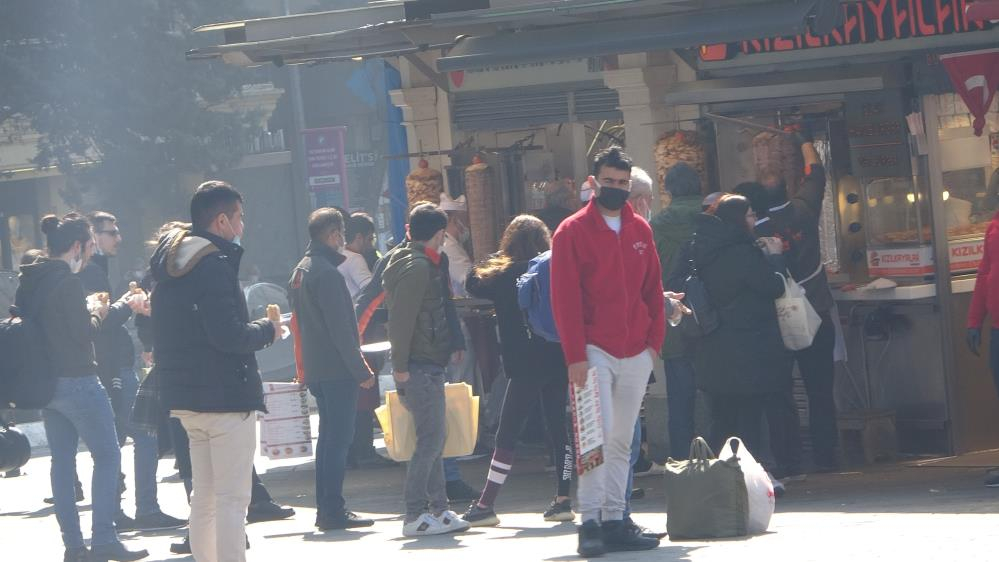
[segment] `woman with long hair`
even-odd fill
[[[756,216],[747,197],[728,193],[698,218],[692,252],[694,265],[720,318],[719,328],[703,338],[698,348],[697,386],[711,398],[713,445],[719,446],[729,436],[739,436],[753,453],[760,457],[762,419],[770,404],[781,399],[782,393],[790,382],[790,355],[784,345],[780,334],[774,301],[784,293],[782,244],[778,239],[764,238],[757,241],[753,232]]]
[[[87,218],[71,212],[61,219],[51,214],[41,220],[41,230],[46,235],[48,257],[39,257],[32,263],[21,267],[20,283],[15,300],[18,307],[38,321],[49,364],[56,379],[54,397],[43,410],[44,427],[51,452],[51,479],[56,515],[65,548],[64,561],[138,560],[148,555],[146,551],[130,551],[120,542],[115,529],[114,518],[119,502],[120,451],[110,399],[97,374],[93,342],[108,311],[108,295],[94,295],[89,300],[77,275],[94,251],[94,235]],[[76,501],[76,454],[80,437],[84,441],[93,459],[92,490],[93,501],[91,550],[84,545]]]
[[[574,468],[574,456],[566,427],[567,371],[561,346],[530,333],[517,300],[517,279],[527,271],[530,260],[550,249],[550,231],[540,219],[529,215],[522,215],[515,218],[504,232],[498,252],[473,268],[466,281],[466,289],[473,296],[494,301],[501,343],[501,351],[505,372],[510,381],[503,403],[493,456],[486,484],[479,499],[468,508],[463,519],[473,526],[492,526],[500,523],[493,506],[501,487],[512,468],[515,446],[526,420],[540,398],[556,461],[556,496],[544,514],[545,521],[571,521],[574,517],[569,496],[569,489]]]

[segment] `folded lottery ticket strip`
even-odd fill
[[[601,465],[604,460],[603,451],[604,437],[596,370],[591,368],[587,373],[586,384],[581,387],[570,382],[570,398],[572,409],[575,446],[576,450],[576,465],[577,473],[581,475]]]

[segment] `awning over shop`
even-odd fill
[[[798,2],[762,5],[643,18],[602,21],[469,37],[462,38],[449,53],[437,61],[437,69],[443,72],[491,67],[505,64],[549,61],[562,59],[691,47],[699,45],[741,41],[761,37],[804,33],[807,29],[809,16],[814,15],[816,8],[825,5],[826,0],[810,0]]]

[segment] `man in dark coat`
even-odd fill
[[[244,295],[239,287],[238,272],[243,251],[238,243],[243,231],[242,195],[225,182],[209,181],[199,186],[191,201],[192,231],[177,230],[162,239],[149,263],[157,286],[152,295],[154,358],[160,378],[162,404],[183,424],[190,441],[193,475],[193,491],[190,533],[192,552],[199,562],[224,560],[245,561],[245,517],[251,496],[251,475],[256,445],[256,412],[265,410],[262,385],[254,353],[272,344],[280,335],[280,326],[266,319],[250,322]]]
[[[375,377],[361,355],[359,336],[350,293],[344,278],[338,268],[346,259],[339,251],[344,242],[344,218],[337,209],[324,208],[314,211],[309,218],[310,244],[304,257],[293,270],[289,284],[289,297],[296,318],[306,384],[316,399],[319,410],[319,429],[316,456],[316,477],[317,525],[322,531],[371,526],[373,521],[359,517],[345,508],[343,487],[348,451],[353,439],[358,388],[371,389],[375,383]]]
[[[156,475],[159,457],[158,436],[130,423],[130,413],[138,392],[139,380],[135,368],[135,348],[125,325],[134,313],[138,315],[146,312],[144,299],[126,292],[122,298],[110,305],[108,314],[95,341],[95,347],[99,376],[110,396],[115,415],[120,443],[129,435],[134,442],[135,519],[129,518],[119,506],[116,522],[119,531],[134,530],[159,530],[183,527],[188,521],[163,514],[158,503]],[[109,277],[109,258],[117,255],[121,237],[116,217],[110,213],[98,211],[88,216],[96,237],[96,252],[78,275],[87,293],[112,293]]]

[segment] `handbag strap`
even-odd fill
[[[691,461],[700,462],[706,462],[715,459],[715,455],[714,453],[706,441],[701,437],[696,437],[691,443],[688,457]]]

